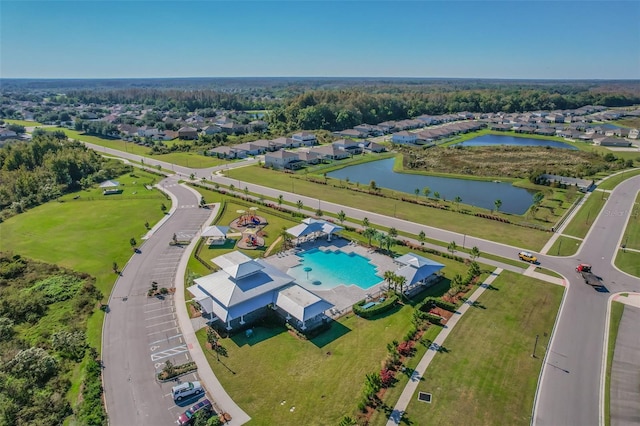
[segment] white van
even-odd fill
[[[187,382],[177,385],[172,388],[172,395],[174,400],[181,401],[182,399],[190,397],[194,395],[198,395],[204,391],[199,381],[193,382]]]

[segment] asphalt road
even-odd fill
[[[160,383],[155,380],[155,374],[163,369],[165,361],[170,360],[175,364],[182,364],[190,360],[188,348],[184,342],[177,324],[173,296],[157,297],[148,297],[147,293],[153,281],[157,281],[159,287],[173,288],[177,268],[184,249],[179,246],[169,246],[175,232],[178,240],[191,240],[204,225],[210,211],[198,208],[199,199],[190,191],[179,185],[177,176],[162,180],[161,185],[176,196],[178,202],[169,220],[165,221],[139,248],[141,252],[132,256],[115,285],[109,301],[109,309],[104,322],[102,359],[104,364],[103,379],[106,403],[110,424],[115,426],[138,425],[174,425],[179,414],[199,398],[188,399],[176,406],[170,394],[171,388],[176,382]],[[183,381],[197,380],[197,376],[193,374],[179,378]]]

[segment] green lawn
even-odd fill
[[[619,249],[615,261],[615,265],[622,270],[636,277],[640,277],[640,253],[631,251],[624,251],[621,249]]]
[[[626,179],[640,174],[640,169],[635,169],[637,170],[626,171],[620,174],[610,178],[606,180],[600,185],[597,187],[600,189],[610,190]]]
[[[408,424],[459,425],[529,425],[534,396],[545,350],[557,313],[564,288],[547,284],[531,278],[504,271],[493,284],[496,290],[488,290],[480,297],[478,307],[468,311],[445,342],[443,351],[435,357],[418,387],[419,391],[433,393],[432,404],[418,402],[415,395],[407,409]],[[540,335],[535,358],[531,358],[536,334]],[[387,419],[380,416],[374,424],[383,425]]]
[[[640,193],[636,199],[633,209],[630,213],[630,215],[625,232],[622,242],[627,248],[630,248],[640,250]]]
[[[333,186],[340,184],[335,180],[329,178],[329,185],[321,185],[301,179],[293,178],[289,175],[255,166],[229,170],[227,173],[229,177],[286,191],[316,197],[321,190],[322,200],[358,208],[365,206],[368,211],[419,223],[504,243],[538,250],[543,247],[549,237],[549,233],[529,228],[483,219],[472,215],[423,206],[390,198],[373,196],[366,193],[353,191]],[[401,195],[393,191],[382,191],[397,197]],[[520,221],[519,217],[506,216]],[[489,211],[482,209],[477,209],[485,213]],[[441,204],[453,204],[448,201]]]
[[[5,123],[11,124],[15,124],[20,125],[26,127],[31,127],[42,126],[43,124],[38,122],[32,121],[21,120],[7,119],[1,119],[5,121]]]
[[[150,148],[138,145],[132,142],[127,142],[121,139],[105,138],[97,136],[89,135],[69,129],[60,129],[70,138],[125,152],[131,153],[145,157],[145,162],[152,164],[154,160],[167,162],[182,166],[196,168],[205,168],[227,163],[227,162],[216,157],[203,156],[195,152],[173,152],[168,154],[150,155]]]
[[[610,425],[610,389],[611,369],[615,350],[615,346],[620,322],[624,311],[624,304],[619,302],[612,302],[607,351],[607,367],[606,374],[604,410],[605,422],[605,426]]]
[[[563,233],[574,236],[581,238],[584,238],[606,202],[607,194],[600,192],[593,192],[580,208],[579,210],[572,220],[565,229]]]
[[[570,256],[574,255],[577,251],[582,241],[569,237],[559,236],[550,249],[546,254],[553,256]]]
[[[392,313],[386,313],[375,319],[367,320],[349,314],[334,323],[331,329],[312,340],[304,341],[288,333],[284,327],[263,325],[254,327],[254,335],[249,339],[242,333],[230,338],[221,339],[220,343],[228,351],[228,357],[223,357],[219,363],[214,353],[205,350],[212,368],[224,387],[234,400],[254,419],[251,423],[263,425],[286,424],[323,425],[336,424],[344,414],[355,416],[357,400],[364,382],[365,374],[378,371],[387,352],[386,345],[394,340],[402,340],[403,335],[410,329],[413,308],[408,304],[396,308]],[[446,277],[466,273],[467,267],[463,264],[451,260],[434,257],[439,262],[445,264]],[[420,297],[429,295],[442,296],[449,288],[449,280],[445,279]],[[427,336],[433,339],[440,329],[434,326],[429,328]],[[197,333],[202,345],[206,340],[206,331],[202,330]]]
[[[102,196],[99,188],[66,195],[58,202],[50,202],[11,218],[0,224],[3,249],[45,262],[57,264],[77,271],[89,273],[96,278],[96,285],[107,299],[116,278],[112,270],[112,263],[117,262],[122,268],[132,253],[129,241],[132,237],[139,241],[146,232],[145,221],[152,226],[164,215],[160,209],[162,202],[169,207],[171,203],[155,190],[146,190],[143,185],[154,180],[156,176],[135,170],[135,178],[127,175],[118,178],[126,190],[120,195]],[[102,312],[90,316],[87,333],[90,345],[99,348],[102,323]],[[80,195],[79,199],[73,200],[74,195]]]

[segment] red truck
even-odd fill
[[[580,263],[576,268],[576,272],[579,272],[582,276],[586,284],[593,286],[601,286],[601,282],[597,276],[591,272],[591,264]]]

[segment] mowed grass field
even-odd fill
[[[284,327],[261,325],[253,328],[253,336],[248,338],[242,333],[219,341],[229,356],[220,356],[220,362],[213,351],[205,349],[205,353],[216,375],[228,393],[252,418],[251,424],[262,425],[336,425],[345,414],[355,417],[358,399],[367,373],[378,372],[387,353],[386,345],[394,340],[401,340],[411,327],[413,307],[406,303],[376,318],[368,320],[350,314],[333,323],[331,329],[310,340],[301,340],[288,332]],[[468,268],[464,264],[435,256],[426,255],[444,264],[446,276],[451,277],[458,273],[465,274]],[[421,296],[441,296],[450,289],[450,281],[446,278]],[[441,328],[433,326],[428,329],[426,337],[433,340]],[[197,331],[198,339],[204,348],[206,341],[206,330]],[[414,367],[419,359],[411,357],[409,364]]]
[[[605,387],[604,414],[605,426],[610,425],[610,407],[611,393],[610,389],[611,383],[611,371],[617,337],[620,323],[624,310],[625,304],[618,302],[612,302],[611,305],[610,319],[608,340],[606,374],[605,378],[606,382]]]
[[[602,184],[598,186],[599,189],[610,190],[614,188],[620,183],[625,180],[629,178],[640,174],[640,169],[633,169],[635,170],[626,171],[610,178],[606,179]]]
[[[547,254],[553,256],[571,256],[575,254],[580,246],[580,244],[583,242],[570,237],[560,236],[554,243],[550,249]]]
[[[97,136],[85,134],[74,130],[66,129],[61,129],[70,138],[121,151],[135,154],[145,158],[145,162],[152,165],[154,160],[162,161],[186,167],[197,168],[206,168],[228,163],[227,161],[221,160],[216,157],[204,156],[195,152],[174,152],[166,154],[158,154],[150,155],[150,148],[138,145],[132,142],[127,142],[121,139],[105,138]]]
[[[406,410],[407,424],[460,425],[529,425],[537,382],[545,351],[561,301],[564,288],[505,271],[493,283],[495,290],[486,290],[479,299],[478,307],[470,309],[460,321],[443,345],[444,350],[435,356],[417,390],[432,393],[432,404],[417,401],[416,393]],[[531,357],[536,335],[540,335],[535,358]],[[373,424],[384,425],[386,419],[381,418]]]
[[[410,221],[453,231],[521,247],[526,247],[536,251],[542,248],[550,236],[547,232],[515,225],[501,223],[454,211],[448,211],[419,205],[394,199],[374,196],[368,194],[335,187],[328,185],[321,185],[301,179],[293,178],[283,173],[255,166],[228,170],[227,175],[232,178],[286,191],[315,197],[321,192],[323,200],[358,208],[364,208],[368,211],[390,216],[394,215],[398,218]],[[407,198],[412,198],[408,193]]]
[[[2,119],[6,122],[4,123],[20,125],[26,127],[34,127],[41,126],[44,125],[40,123],[35,121],[20,120],[8,119]]]
[[[147,231],[144,225],[147,221],[152,227],[163,215],[161,204],[170,207],[171,202],[157,191],[144,189],[143,183],[152,181],[155,176],[136,171],[136,177],[124,176],[117,179],[128,188],[123,195],[102,196],[100,190],[81,191],[75,194],[80,196],[78,200],[73,199],[74,194],[69,194],[62,198],[63,202],[50,202],[13,217],[0,224],[1,246],[2,250],[87,273],[96,277],[96,286],[101,290],[106,302],[116,278],[112,270],[113,261],[122,268],[132,254],[129,238],[134,238],[141,244],[140,239]],[[89,318],[88,333],[89,344],[100,348],[100,336],[103,314],[98,311]],[[133,186],[133,181],[140,182]]]
[[[607,194],[600,192],[593,192],[584,203],[580,206],[578,211],[571,221],[564,230],[564,233],[573,236],[580,238],[584,238],[599,214],[606,202]]]

